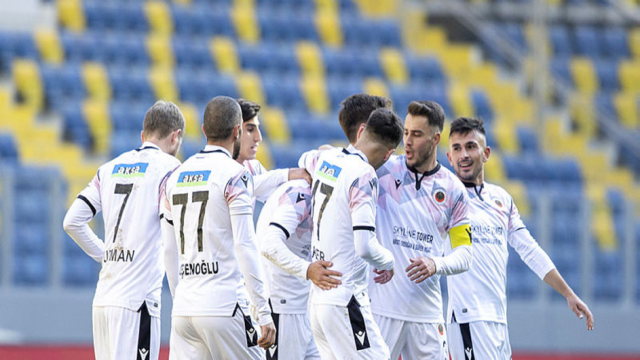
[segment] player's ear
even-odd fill
[[[435,135],[434,136],[434,145],[436,145],[436,146],[440,143],[441,137],[441,133],[440,131],[436,131]]]
[[[452,159],[451,154],[448,150],[446,154],[446,155],[451,166],[453,166],[453,162]]]
[[[143,143],[145,142],[144,131],[141,131],[140,135],[141,139],[142,144]]]
[[[175,144],[180,141],[180,140],[182,136],[182,129],[176,129],[172,134],[171,144]]]
[[[364,122],[362,125],[361,123],[358,129],[356,140],[357,141],[359,140],[362,134],[363,133],[366,126],[366,125]]]
[[[484,150],[483,157],[483,162],[487,162],[490,156],[491,150],[492,149],[488,146],[486,146]]]
[[[395,151],[395,149],[389,149],[384,158],[385,163],[389,158]]]
[[[202,133],[204,134],[205,138],[207,138],[207,135],[205,131],[204,124],[201,126]]]

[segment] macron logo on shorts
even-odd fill
[[[144,348],[143,349],[139,349],[140,356],[142,360],[146,360],[147,354],[148,356],[149,351]]]

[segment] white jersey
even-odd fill
[[[430,323],[444,323],[440,282],[441,268],[437,262],[453,246],[446,236],[453,229],[468,229],[467,195],[463,185],[453,173],[439,164],[430,172],[419,174],[407,168],[405,156],[392,156],[377,172],[380,183],[380,194],[376,221],[378,236],[381,244],[392,252],[400,269],[404,269],[410,264],[410,260],[422,256],[432,258],[436,261],[437,273],[418,284],[413,283],[403,271],[398,271],[391,281],[383,285],[370,283],[371,306],[374,314],[406,321]],[[453,247],[471,244],[466,234],[467,243],[454,243]]]
[[[311,192],[310,187],[306,180],[293,180],[285,183],[276,189],[266,202],[263,208],[257,224],[258,243],[264,255],[267,247],[266,241],[283,241],[279,238],[270,239],[267,235],[273,226],[286,239],[284,243],[292,255],[297,256],[296,263],[290,273],[282,269],[270,261],[263,259],[269,285],[269,293],[273,311],[279,314],[306,314],[309,293],[311,282],[306,280],[306,271],[310,263],[311,235],[312,222],[311,213]]]
[[[104,254],[93,306],[119,306],[135,311],[139,310],[143,301],[147,300],[147,307],[151,316],[159,317],[162,281],[164,273],[159,213],[160,184],[165,177],[180,164],[178,159],[162,151],[154,144],[146,141],[141,148],[124,153],[99,168],[94,178],[78,197],[90,207],[94,215],[102,210],[105,227]]]
[[[288,180],[289,173],[289,169],[276,169],[269,171],[256,159],[252,160],[248,160],[244,161],[243,165],[253,177],[254,181],[254,191],[253,195],[256,200],[263,202],[265,202],[274,190],[279,186]]]
[[[246,292],[242,290],[243,272],[247,279],[247,285],[251,298],[261,315],[267,315],[261,325],[270,322],[268,304],[264,294],[262,277],[252,224],[247,223],[240,227],[234,226],[234,221],[252,217],[252,177],[243,166],[232,160],[228,151],[222,147],[207,145],[204,150],[186,160],[168,179],[165,192],[171,211],[163,207],[163,214],[173,227],[174,242],[165,242],[165,246],[176,246],[179,259],[179,271],[167,261],[167,276],[171,279],[177,278],[177,285],[169,284],[175,287],[172,316],[233,316],[238,306],[245,309],[248,304]]]
[[[511,245],[530,268],[542,279],[547,273],[556,267],[533,238],[522,221],[511,196],[501,187],[487,183],[477,187],[471,183],[465,183],[470,200],[470,215],[474,257],[473,264],[469,271],[448,278],[449,303],[447,313],[447,321],[451,323],[453,314],[457,323],[465,323],[476,321],[489,321],[503,323],[507,323],[506,308],[506,273],[509,254],[507,244]]]
[[[342,273],[341,286],[328,290],[323,290],[314,284],[311,290],[311,303],[342,306],[347,306],[353,296],[363,306],[370,303],[367,288],[371,269],[368,262],[361,257],[356,249],[356,232],[361,231],[375,232],[376,201],[378,196],[378,179],[374,170],[363,153],[351,146],[347,149],[339,148],[320,152],[314,151],[303,154],[302,160],[308,172],[312,174],[313,182],[312,189],[313,201],[312,261],[323,260],[334,263],[331,269]],[[394,261],[390,253],[381,247],[374,236],[372,245],[380,256],[372,260],[372,265],[381,270],[389,270],[393,268]]]

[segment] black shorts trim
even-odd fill
[[[239,311],[243,319],[245,327],[245,336],[247,343],[247,347],[253,347],[258,345],[258,334],[254,327],[250,316],[245,316],[239,304],[237,303],[232,315],[232,317],[235,317],[236,313]]]
[[[465,354],[465,360],[475,360],[471,335],[469,323],[460,323],[459,326],[462,338],[463,345],[463,349]]]
[[[360,305],[353,295],[350,301],[347,306],[350,324],[351,324],[355,344],[358,351],[370,348],[370,344],[364,318],[362,313],[360,309]]]
[[[138,311],[140,314],[140,325],[139,329],[137,350],[136,359],[139,360],[147,360],[149,357],[150,348],[151,326],[151,318],[147,308],[146,301],[143,301],[143,303]]]
[[[266,360],[278,360],[279,356],[279,337],[280,331],[279,316],[280,314],[275,313],[271,308],[272,314],[271,314],[276,330],[276,335],[274,344],[270,348],[266,349]],[[269,303],[271,307],[271,302],[269,299]]]

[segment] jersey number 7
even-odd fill
[[[201,205],[199,215],[197,232],[198,252],[203,252],[203,231],[202,229],[206,206],[209,198],[209,191],[198,191],[192,193],[192,202],[201,202]],[[180,225],[181,254],[184,254],[185,241],[184,234],[184,221],[188,200],[188,194],[175,194],[173,197],[173,205],[183,205],[181,210]]]
[[[316,197],[316,193],[319,187],[321,193],[325,195],[325,198],[322,203],[319,211],[318,222],[316,225],[317,230],[317,234],[318,242],[320,239],[320,225],[324,210],[327,204],[330,199],[334,189],[335,188],[324,183],[320,183],[317,179],[313,187],[312,196],[312,206],[315,212]]]
[[[113,242],[115,243],[124,209],[129,198],[133,188],[133,184],[116,184],[114,194],[124,194],[125,196],[121,207],[118,216],[114,233]]]

